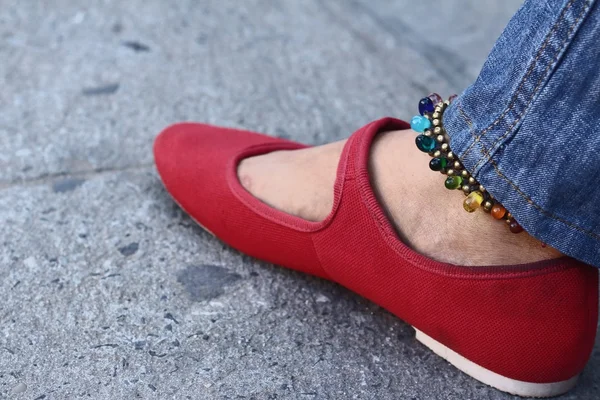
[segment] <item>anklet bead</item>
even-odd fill
[[[491,211],[492,217],[498,220],[501,220],[506,214],[506,210],[503,206],[499,204],[495,204],[492,208]]]
[[[523,232],[523,229],[517,221],[513,220],[512,220],[509,225],[509,228],[512,233],[519,233]]]
[[[445,158],[432,158],[434,159],[430,160],[429,166],[431,170],[435,171],[439,171],[444,170],[447,166],[447,159]]]
[[[432,102],[435,105],[437,105],[443,102],[443,100],[441,96],[439,94],[435,93],[431,93],[428,97]]]
[[[477,210],[481,205],[484,200],[484,197],[482,193],[478,191],[473,191],[475,192],[470,193],[464,201],[463,206],[465,210],[471,213]]]
[[[412,118],[411,123],[411,128],[416,131],[420,133],[424,133],[423,132],[431,127],[431,121],[425,117],[421,116],[416,116]]]
[[[427,153],[434,150],[436,145],[435,140],[431,137],[426,136],[422,135],[418,135],[415,140],[416,144],[419,149],[420,150]]]
[[[411,121],[411,129],[421,133],[415,140],[418,148],[432,157],[429,165],[431,169],[447,175],[444,185],[449,190],[461,189],[466,197],[463,203],[463,208],[471,213],[481,208],[498,220],[504,220],[512,233],[521,233],[523,229],[507,210],[499,202],[498,204],[494,198],[465,168],[450,148],[450,138],[443,126],[443,114],[446,109],[458,96],[452,95],[447,101],[443,101],[438,94],[432,93],[426,98],[421,99],[419,103],[419,111],[421,115],[413,117]]]
[[[485,203],[484,201],[483,207],[484,211],[488,212],[488,213],[492,211],[493,205],[490,201],[486,201]]]
[[[421,115],[425,115],[427,113],[431,113],[434,111],[435,107],[434,103],[431,98],[427,97],[420,100],[418,108]]]
[[[445,183],[445,187],[450,190],[453,190],[458,188],[461,187],[463,181],[462,177],[458,176],[450,176],[446,179]]]

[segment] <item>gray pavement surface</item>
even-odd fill
[[[152,165],[151,144],[156,134],[167,124],[187,119],[244,128],[315,144],[342,138],[371,120],[386,115],[410,118],[420,96],[434,90],[446,95],[460,91],[474,79],[497,35],[519,5],[519,1],[450,0],[435,2],[388,0],[185,0],[171,1],[149,0],[0,0],[0,325],[0,398],[5,399],[362,399],[502,399],[512,398],[465,376],[415,341],[413,329],[378,307],[337,285],[252,260],[229,248],[196,227],[167,196]],[[563,399],[599,399],[600,355],[596,349],[578,387]]]

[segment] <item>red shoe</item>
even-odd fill
[[[274,209],[254,197],[241,186],[237,177],[237,164],[244,158],[277,150],[304,148],[301,144],[249,132],[190,123],[174,125],[160,134],[154,148],[158,171],[168,191],[187,213],[206,229],[236,249],[257,258],[335,281],[380,305],[416,328],[418,340],[461,370],[478,380],[504,391],[523,396],[546,397],[562,394],[574,386],[594,347],[598,313],[598,270],[568,258],[516,266],[488,267],[464,267],[436,262],[413,251],[400,241],[372,191],[367,169],[370,144],[377,132],[410,128],[408,124],[397,119],[386,118],[372,123],[356,132],[347,142],[338,167],[333,210],[323,222],[310,222]]]

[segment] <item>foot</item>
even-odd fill
[[[415,132],[407,130],[382,133],[377,136],[371,148],[370,165],[372,187],[402,240],[416,251],[437,261],[466,266],[489,265],[511,265],[532,262],[560,257],[561,253],[551,247],[544,247],[542,243],[524,232],[520,234],[512,234],[503,223],[495,220],[483,212],[467,213],[462,209],[463,193],[458,191],[448,191],[443,184],[443,176],[430,170],[428,166],[429,157],[414,146]],[[333,204],[333,189],[338,163],[345,141],[340,141],[317,147],[290,151],[279,151],[245,159],[239,164],[238,175],[242,186],[261,201],[284,212],[312,221],[324,220],[330,212]]]

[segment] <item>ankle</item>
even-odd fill
[[[463,210],[461,205],[464,198],[463,192],[446,190],[443,183],[443,176],[430,170],[428,166],[428,156],[417,149],[414,144],[415,133],[411,131],[384,132],[376,138],[371,149],[370,165],[372,185],[377,196],[402,240],[416,251],[439,261],[468,266],[517,264],[561,257],[560,252],[546,246],[526,233],[512,234],[504,223],[493,219],[490,215],[484,212],[468,213]]]

